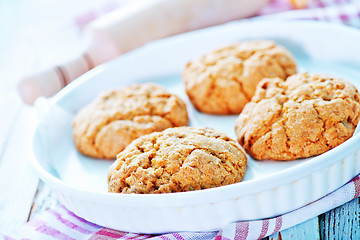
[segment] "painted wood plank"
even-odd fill
[[[0,187],[1,191],[0,196],[0,233],[8,233],[27,220],[29,215],[33,200],[37,187],[39,179],[30,164],[29,159],[29,150],[35,125],[35,114],[30,106],[23,106],[14,120],[14,126],[6,140],[6,145],[0,157]]]
[[[54,209],[59,202],[57,196],[48,185],[47,185],[42,181],[40,180],[30,213],[29,220],[35,218],[40,215],[44,212],[49,209]]]
[[[295,240],[309,239],[314,240],[320,239],[320,235],[319,222],[317,217],[316,217],[297,225],[290,228],[284,230],[278,233],[274,234],[269,237],[270,240],[286,240],[290,239]]]
[[[360,239],[360,208],[359,199],[355,199],[351,201],[328,212],[321,215],[320,220],[321,233],[322,239]]]
[[[0,157],[4,151],[7,145],[7,140],[9,137],[10,132],[13,130],[15,121],[14,121],[21,110],[21,108],[23,105],[20,98],[16,92],[15,90],[9,91],[8,91],[2,90],[4,91],[0,91]]]

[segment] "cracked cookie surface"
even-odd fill
[[[73,121],[73,137],[75,145],[80,152],[85,155],[97,158],[114,159],[118,153],[124,149],[129,143],[138,137],[156,131],[161,131],[167,128],[188,125],[188,117],[185,103],[178,97],[168,92],[159,85],[152,83],[146,83],[144,84],[138,84],[114,90],[107,91],[102,93],[90,104],[79,111]]]
[[[167,129],[161,132],[156,132],[140,137],[127,146],[122,152],[118,154],[117,159],[112,165],[109,170],[108,177],[108,188],[109,192],[125,193],[163,193],[180,192],[204,189],[231,184],[241,181],[245,173],[247,163],[247,159],[245,153],[237,143],[236,141],[229,138],[224,134],[213,129],[209,128],[175,127]]]
[[[291,76],[285,80],[279,78],[273,79],[265,79],[259,83],[255,94],[251,102],[246,105],[236,121],[235,128],[238,141],[249,155],[256,159],[291,160],[313,156],[323,153],[341,144],[352,136],[359,121],[360,101],[360,96],[356,88],[350,83],[340,78],[323,75],[303,73]]]
[[[245,104],[250,101],[255,91],[257,85],[263,78],[278,77],[286,79],[289,76],[296,73],[296,63],[290,52],[283,47],[275,44],[274,42],[265,40],[260,40],[256,41],[246,41],[231,45],[208,53],[188,63],[185,68],[182,74],[186,92],[193,105],[201,112],[213,114],[237,114],[241,112]]]

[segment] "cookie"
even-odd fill
[[[186,92],[191,102],[197,110],[205,113],[214,114],[239,114],[242,110],[246,103],[250,101],[255,91],[257,85],[263,78],[278,77],[286,79],[289,76],[296,73],[296,63],[290,52],[283,47],[278,45],[271,41],[261,40],[257,41],[246,41],[231,45],[208,53],[188,63],[185,68],[182,74]]]
[[[96,158],[115,159],[117,154],[121,151],[132,141],[140,136],[156,131],[161,131],[167,128],[188,125],[188,117],[185,103],[178,97],[168,92],[159,85],[151,83],[145,84],[138,84],[102,93],[90,104],[79,111],[73,121],[73,137],[75,145],[80,152],[85,155]]]
[[[272,79],[264,79],[259,85],[252,101],[247,104],[237,119],[235,129],[238,141],[249,155],[256,159],[291,160],[313,156],[323,153],[341,144],[352,136],[359,121],[360,95],[354,86],[345,80],[326,75],[310,74],[305,73],[291,76],[286,80],[278,78]]]
[[[125,193],[165,193],[189,191],[210,188],[236,183],[241,181],[245,173],[247,162],[246,155],[236,141],[229,138],[224,134],[210,128],[177,127],[167,129],[161,132],[155,132],[138,138],[129,145],[117,156],[117,160],[113,163],[109,170],[108,177],[108,192]]]

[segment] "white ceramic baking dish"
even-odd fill
[[[316,22],[241,21],[185,34],[152,43],[96,68],[84,75],[64,89],[51,100],[38,101],[39,119],[33,142],[33,154],[32,163],[42,179],[58,193],[61,202],[70,210],[87,220],[106,227],[126,231],[141,233],[160,233],[176,231],[205,231],[216,230],[233,221],[268,218],[294,210],[320,198],[341,186],[360,172],[360,135],[356,134],[349,140],[332,150],[316,157],[289,162],[255,161],[249,157],[248,169],[244,179],[241,183],[211,189],[181,193],[149,195],[107,193],[106,182],[107,170],[112,161],[92,159],[85,157],[78,153],[73,145],[71,133],[71,121],[76,111],[89,102],[102,90],[127,85],[131,83],[151,81],[159,83],[172,92],[177,94],[187,102],[191,126],[210,126],[226,133],[235,139],[234,126],[235,116],[214,116],[198,113],[188,101],[183,89],[180,75],[187,61],[208,51],[224,45],[246,39],[271,39],[288,48],[296,57],[300,71],[326,73],[345,78],[360,87],[360,31],[338,25]]]

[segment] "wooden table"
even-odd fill
[[[29,154],[32,136],[36,122],[36,118],[35,109],[22,103],[14,88],[10,87],[9,89],[1,89],[0,94],[0,194],[0,233],[8,233],[14,230],[20,225],[34,218],[48,209],[54,208],[58,202],[57,197],[48,186],[39,179],[29,162]],[[355,200],[296,226],[269,237],[270,239],[360,239],[360,209],[359,198]]]

